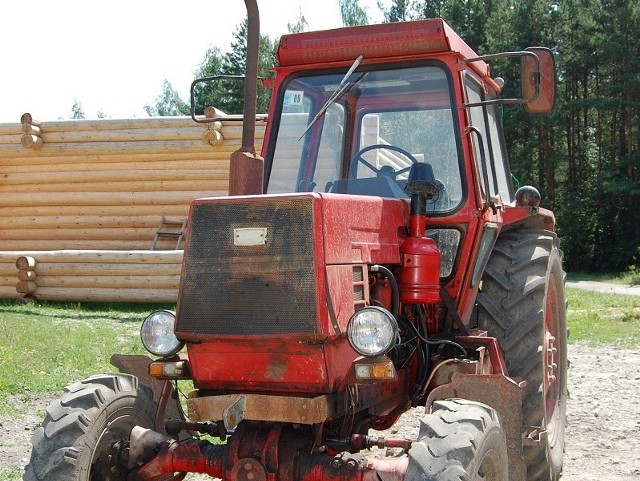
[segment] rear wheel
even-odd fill
[[[508,464],[506,438],[495,410],[483,404],[460,399],[433,402],[432,412],[424,417],[421,423],[418,441],[414,442],[409,452],[409,464],[404,478],[408,481],[508,481]]]
[[[483,276],[482,292],[478,295],[479,315],[479,327],[488,331],[489,335],[497,338],[503,351],[509,375],[528,381],[523,394],[523,421],[527,435],[532,439],[523,449],[529,481],[557,480],[562,470],[566,416],[567,382],[566,302],[564,292],[564,273],[562,269],[562,257],[557,236],[547,230],[519,229],[504,233],[498,240]]]
[[[35,433],[32,440],[33,446],[30,462],[25,468],[24,481],[44,480],[51,481],[127,481],[128,442],[131,430],[136,425],[148,428],[153,428],[156,409],[151,390],[139,383],[136,377],[126,374],[96,376],[66,387],[63,397],[49,406],[42,426]]]

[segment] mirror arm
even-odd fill
[[[222,116],[218,116],[214,118],[200,118],[196,117],[195,108],[195,86],[200,83],[211,82],[222,80],[244,80],[246,75],[215,75],[196,79],[191,83],[190,92],[190,114],[193,121],[197,123],[209,123],[217,121],[236,121],[244,119],[242,114],[233,114]],[[256,115],[256,119],[264,118],[264,114]],[[263,77],[258,77],[259,80],[263,80]]]
[[[190,91],[190,112],[192,120],[197,123],[210,123],[216,121],[233,120],[230,118],[223,117],[211,118],[197,118],[195,112],[195,86],[200,83],[211,82],[225,79],[230,80],[243,80],[245,75],[216,75],[214,76],[205,77],[194,80],[191,84]]]
[[[505,98],[503,99],[494,99],[477,102],[464,104],[465,107],[474,107],[490,105],[509,104],[524,104],[530,101],[531,99],[506,98]]]
[[[521,51],[503,52],[495,54],[492,54],[465,59],[466,62],[488,61],[505,59],[508,58],[530,56],[538,63],[538,57],[533,52],[524,50],[526,51]],[[539,63],[538,65],[538,71],[539,69]]]
[[[534,95],[529,98],[517,99],[495,99],[469,104],[465,104],[466,107],[471,107],[498,104],[524,104],[535,101],[538,97],[540,93],[541,72],[540,71],[540,61],[537,55],[531,51],[527,50],[523,51],[504,52],[500,53],[487,55],[464,59],[467,62],[471,62],[499,60],[517,57],[529,57],[535,62],[535,68],[533,72],[535,76],[534,82],[535,88]]]

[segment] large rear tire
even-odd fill
[[[35,433],[32,439],[33,447],[29,464],[25,468],[24,481],[127,481],[127,451],[129,436],[132,428],[137,425],[152,429],[157,408],[151,390],[138,382],[136,377],[126,374],[96,376],[68,386],[60,400],[53,402],[47,409],[47,413],[42,425]]]
[[[432,406],[432,412],[422,418],[418,440],[414,442],[408,454],[409,462],[405,477],[405,481],[474,481],[478,480],[497,481],[508,481],[508,460],[505,434],[495,410],[483,404],[460,399],[442,401],[435,401]]]
[[[503,351],[509,376],[527,380],[523,398],[523,422],[527,436],[533,439],[522,449],[527,466],[527,480],[532,481],[556,481],[561,474],[565,440],[567,387],[567,347],[566,304],[564,292],[564,273],[562,269],[562,257],[557,236],[553,232],[530,229],[518,229],[502,234],[497,241],[483,278],[481,292],[478,296],[479,314],[478,323],[480,329],[487,330],[489,335],[497,338]]]

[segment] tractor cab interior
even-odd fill
[[[404,190],[411,166],[417,163],[428,164],[438,193],[430,200],[428,208],[432,213],[445,213],[456,209],[463,199],[459,134],[454,116],[451,83],[448,71],[439,62],[421,62],[414,65],[359,67],[351,70],[314,71],[292,74],[281,94],[273,121],[277,134],[275,143],[267,148],[268,184],[266,193],[326,192],[398,198],[409,198]]]

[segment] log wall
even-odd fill
[[[120,277],[95,273],[106,267],[69,266],[44,274],[48,261],[37,275],[37,281],[19,279],[15,262],[21,257],[33,257],[37,262],[47,251],[142,251],[150,249],[161,218],[178,221],[186,219],[190,200],[200,197],[226,195],[228,188],[229,155],[241,145],[242,120],[199,124],[186,117],[176,117],[116,120],[111,119],[38,122],[26,113],[20,123],[0,124],[0,283],[0,299],[20,296],[15,287],[23,288],[22,295],[61,300],[119,300],[121,295],[77,295],[66,298],[71,288],[122,289],[141,289],[149,284],[135,268],[121,273]],[[174,270],[153,274],[153,284],[147,296],[143,291],[135,298],[143,302],[156,300],[151,289],[177,291]],[[258,119],[256,129],[256,149],[260,149],[266,121]],[[157,243],[159,249],[175,249],[175,242],[161,241]],[[114,266],[119,264],[117,255],[113,260]]]
[[[177,299],[183,250],[152,251],[65,250],[49,251],[21,252],[15,263],[18,281],[14,289],[21,297],[35,297],[39,299],[67,301],[153,302],[175,303]],[[6,253],[0,252],[0,259]]]

